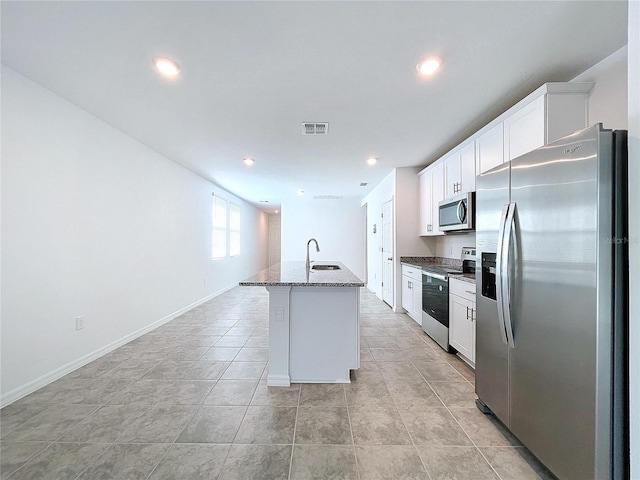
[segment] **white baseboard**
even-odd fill
[[[211,294],[164,317],[107,345],[62,366],[4,394],[0,395],[0,408],[4,407],[45,386],[112,351],[153,330],[159,327],[198,306],[216,297],[237,286],[235,283],[231,285]]]
[[[291,382],[290,383],[290,379],[289,375],[268,375],[267,378],[267,385],[270,386],[280,386],[289,387]]]

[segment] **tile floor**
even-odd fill
[[[288,388],[266,386],[268,321],[266,289],[237,287],[1,410],[1,480],[54,479],[112,480],[269,479],[487,479],[520,480],[554,478],[496,420],[479,412],[474,405],[474,374],[460,359],[443,351],[405,314],[396,314],[364,288],[361,297],[361,367],[351,384],[295,384]]]

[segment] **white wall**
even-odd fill
[[[417,174],[420,168],[396,168],[380,182],[362,201],[362,205],[367,205],[368,213],[367,223],[368,267],[368,282],[367,287],[382,299],[382,259],[381,250],[382,240],[381,217],[383,204],[393,198],[394,204],[394,303],[393,307],[397,310],[401,304],[401,275],[400,256],[433,256],[435,251],[435,242],[432,238],[419,236],[419,180]],[[376,233],[372,233],[374,223],[376,227]]]
[[[366,205],[367,211],[367,226],[366,231],[367,253],[367,288],[378,296],[382,300],[382,254],[381,250],[382,246],[382,219],[381,217],[383,204],[394,198],[395,190],[395,169],[378,184],[374,187],[372,191],[363,198],[362,205]]]
[[[400,310],[402,303],[402,271],[400,261],[401,256],[433,256],[435,252],[435,243],[433,238],[420,236],[419,178],[417,174],[422,168],[396,168],[395,173],[395,201],[394,205],[395,225],[395,253],[394,272],[395,276],[394,297],[394,310]]]
[[[436,251],[435,255],[438,257],[449,258],[460,260],[461,254],[462,247],[475,247],[475,232],[469,232],[471,233],[455,234],[449,234],[436,237]]]
[[[281,257],[282,261],[305,261],[307,243],[310,238],[316,238],[321,252],[316,252],[313,243],[310,248],[310,260],[340,261],[355,274],[363,280],[365,270],[364,237],[363,227],[364,223],[364,214],[359,199],[345,197],[339,200],[314,200],[311,194],[283,200],[281,211],[281,242],[282,246]]]
[[[628,119],[629,141],[629,209],[634,220],[630,222],[629,234],[630,240],[629,246],[630,260],[630,328],[629,337],[630,353],[629,357],[630,389],[631,468],[631,479],[640,479],[640,378],[637,367],[640,363],[640,299],[637,294],[640,290],[640,224],[637,220],[637,214],[640,210],[640,0],[631,0],[629,4],[628,51]]]
[[[2,325],[2,403],[8,403],[49,382],[153,326],[226,289],[266,266],[268,215],[164,157],[5,66],[2,70]],[[210,227],[212,191],[241,205],[243,240],[239,257],[213,261],[210,257]],[[85,329],[75,331],[75,317],[85,316]]]
[[[596,82],[589,98],[588,126],[600,122],[607,129],[626,129],[628,124],[627,103],[627,45],[574,78],[571,82]]]

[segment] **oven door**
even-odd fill
[[[423,271],[422,292],[422,306],[423,312],[447,328],[449,327],[448,289],[448,278],[442,275],[429,272]]]

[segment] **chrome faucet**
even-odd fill
[[[314,242],[316,247],[316,251],[319,252],[320,250],[316,239],[315,238],[311,238],[307,243],[306,260],[306,269],[309,270],[310,268],[310,264],[311,262],[309,258],[309,246],[311,242]]]

